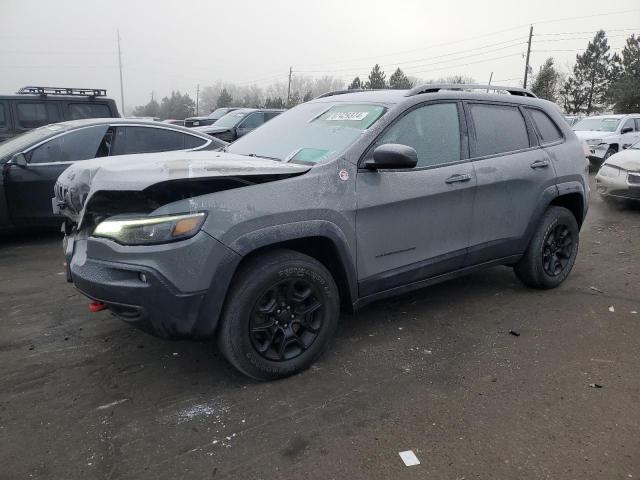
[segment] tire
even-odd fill
[[[246,375],[258,380],[272,380],[289,376],[304,370],[311,366],[326,349],[337,328],[340,310],[339,292],[332,275],[321,263],[309,256],[291,250],[273,250],[251,259],[241,267],[230,287],[218,332],[218,347],[228,362]]]
[[[601,165],[610,157],[614,154],[617,153],[617,150],[613,148],[609,148],[605,154],[602,160]]]
[[[533,288],[544,289],[555,288],[561,284],[569,274],[575,262],[579,243],[579,229],[574,215],[566,208],[555,206],[550,206],[543,216],[536,230],[524,255],[514,268],[517,277],[526,285]]]

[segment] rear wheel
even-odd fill
[[[557,287],[565,280],[574,265],[577,254],[579,241],[579,229],[574,215],[567,209],[562,207],[552,206],[545,213],[522,259],[515,265],[514,270],[518,278],[525,284],[533,288],[548,289]]]
[[[288,376],[308,368],[325,350],[336,329],[339,317],[339,298],[337,286],[329,271],[317,260],[294,251],[278,250],[266,253],[250,260],[242,266],[231,287],[218,334],[218,345],[225,358],[240,371],[253,378],[261,380],[270,380]]]

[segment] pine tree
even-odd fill
[[[307,102],[313,99],[313,94],[311,91],[307,91],[304,96],[302,101],[305,102]]]
[[[348,87],[349,90],[353,90],[360,89],[362,88],[362,84],[360,79],[357,75],[352,82]]]
[[[640,111],[640,36],[631,35],[627,40],[621,56],[614,59],[614,66],[612,74],[613,78],[609,96],[614,106],[616,113],[636,113]]]
[[[531,89],[538,97],[554,102],[557,100],[558,84],[561,76],[554,66],[554,59],[550,57],[545,62],[536,76]]]
[[[228,107],[232,105],[233,101],[233,99],[229,93],[226,88],[223,88],[217,101],[217,108]]]
[[[576,63],[573,68],[573,74],[567,81],[563,87],[563,95],[566,104],[571,105],[573,109],[567,113],[583,113],[590,114],[599,112],[606,108],[611,78],[615,71],[613,67],[612,58],[609,52],[610,48],[604,30],[600,30],[596,34],[583,53],[576,56]]]
[[[386,80],[386,76],[377,63],[373,68],[368,77],[368,81],[365,83],[364,88],[369,89],[383,89],[387,88]]]
[[[195,111],[195,102],[186,94],[182,95],[179,91],[172,91],[171,96],[163,98],[159,110],[159,117],[166,119],[183,119],[192,116]]]
[[[400,68],[397,68],[395,72],[390,76],[389,81],[389,88],[394,89],[409,89],[413,86],[411,82]]]

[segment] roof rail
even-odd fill
[[[43,96],[50,95],[80,96],[99,97],[106,96],[106,89],[82,88],[60,87],[27,86],[25,86],[18,91],[17,94],[35,94]]]
[[[527,89],[519,87],[514,87],[490,85],[472,84],[425,84],[423,85],[417,86],[408,91],[405,96],[409,97],[411,96],[428,93],[435,93],[444,90],[456,90],[460,91],[465,90],[486,90],[487,92],[492,91],[504,91],[512,95],[536,98],[538,97],[534,93]]]
[[[381,91],[386,89],[348,89],[346,90],[340,90],[327,92],[318,96],[314,98],[314,100],[316,99],[339,95],[352,93],[363,92]]]

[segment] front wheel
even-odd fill
[[[326,349],[336,329],[339,317],[339,296],[336,284],[331,274],[321,263],[309,256],[290,250],[273,250],[251,259],[242,266],[231,286],[218,333],[218,346],[227,360],[244,374],[259,380],[270,380],[288,376],[308,368]]]
[[[553,206],[547,209],[540,222],[522,259],[515,265],[514,270],[519,279],[528,286],[541,289],[550,289],[559,286],[569,274],[574,264],[577,255],[579,240],[579,231],[576,219],[572,213],[564,207]]]

